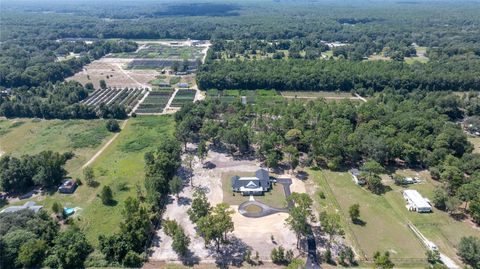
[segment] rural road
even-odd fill
[[[315,240],[313,236],[309,236],[307,239],[308,253],[308,255],[305,267],[307,269],[321,269],[320,265],[319,264],[316,249],[316,244]]]
[[[82,169],[86,168],[88,166],[95,161],[95,159],[99,157],[104,151],[120,134],[120,132],[118,132],[97,152],[82,166]],[[128,119],[127,119],[122,123],[121,127],[122,131],[124,129],[128,121]]]

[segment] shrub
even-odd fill
[[[108,131],[113,132],[118,132],[120,131],[120,127],[118,123],[119,122],[113,119],[109,119],[106,124],[106,127]]]
[[[101,199],[103,204],[108,205],[112,204],[113,200],[113,193],[110,187],[108,186],[104,186],[102,189],[100,196]]]

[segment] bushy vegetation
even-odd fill
[[[63,154],[55,153],[51,151],[44,151],[36,155],[26,155],[18,158],[7,155],[3,156],[0,160],[0,188],[6,192],[22,192],[33,186],[40,186],[49,188],[57,186],[63,180],[67,173],[64,167],[66,161],[72,157],[72,153],[68,152]]]

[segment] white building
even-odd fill
[[[404,190],[403,192],[403,196],[407,203],[406,208],[411,211],[416,211],[420,213],[428,212],[432,212],[432,208],[429,202],[426,198],[422,197],[420,193],[418,191],[414,190]]]

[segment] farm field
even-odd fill
[[[108,56],[114,58],[131,58],[150,59],[154,58],[171,59],[175,59],[180,60],[187,59],[194,60],[202,57],[202,52],[204,48],[196,46],[184,46],[183,44],[179,45],[173,45],[162,43],[142,43],[142,44],[137,51],[133,52],[123,53],[115,53]]]
[[[172,107],[182,107],[184,104],[193,102],[196,92],[195,90],[194,90],[181,89],[177,91],[176,95],[175,95],[171,104]]]
[[[102,144],[110,138],[113,134],[109,133],[105,127],[106,121],[102,119],[94,120],[46,120],[24,119],[17,119],[13,120],[0,120],[0,151],[16,156],[20,156],[24,154],[35,154],[45,150],[50,150],[62,153],[64,152],[71,151],[75,153],[75,157],[67,162],[66,167],[71,176],[78,176],[81,174],[79,171],[81,167],[98,149]]]
[[[90,94],[88,98],[80,102],[86,105],[95,107],[97,110],[102,103],[108,106],[115,105],[120,105],[125,107],[128,111],[134,108],[142,98],[146,94],[148,90],[144,89],[130,88],[119,89],[114,88],[110,88],[106,89],[99,89]]]
[[[162,113],[170,98],[174,90],[170,89],[158,89],[160,90],[155,90],[149,93],[149,94],[136,110],[137,115],[138,114],[145,113]]]
[[[295,98],[349,98],[357,98],[354,96],[352,96],[352,94],[348,92],[337,92],[315,91],[283,91],[282,90],[281,95],[285,97]]]
[[[347,234],[347,238],[369,258],[375,250],[387,250],[391,252],[393,261],[397,263],[405,263],[422,264],[425,258],[425,250],[423,246],[413,233],[406,225],[409,221],[418,228],[428,239],[436,244],[442,252],[459,264],[461,264],[454,248],[459,243],[461,236],[478,235],[478,231],[467,222],[456,221],[446,213],[436,209],[431,214],[422,214],[407,211],[401,192],[404,188],[395,185],[387,175],[383,176],[385,184],[393,189],[381,196],[374,195],[367,190],[354,184],[349,174],[345,172],[317,171],[310,170],[314,180],[325,194],[327,199],[315,198],[320,209],[332,212],[338,210],[344,217],[343,221]],[[418,173],[411,170],[400,170],[396,172],[406,176],[418,176],[423,182],[409,187],[418,191],[427,198],[432,199],[436,182],[432,180],[427,172],[422,171]],[[348,217],[348,207],[354,203],[360,203],[361,219],[367,224],[363,226],[351,224]]]
[[[169,116],[139,116],[129,119],[126,126],[120,133],[118,137],[92,164],[99,186],[94,188],[83,185],[78,187],[74,194],[68,195],[56,193],[50,196],[41,196],[30,199],[42,205],[49,210],[54,202],[60,202],[63,206],[77,208],[77,213],[73,217],[76,223],[85,233],[89,241],[96,245],[100,234],[107,235],[116,232],[122,219],[121,214],[123,202],[127,197],[136,195],[137,185],[143,190],[144,164],[144,153],[154,148],[163,137],[173,134],[173,119]],[[116,204],[113,206],[103,205],[97,195],[105,184],[112,188]],[[80,170],[75,176],[82,177]],[[28,200],[22,200],[21,204]]]

